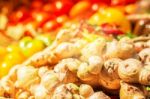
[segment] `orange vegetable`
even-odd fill
[[[89,1],[80,1],[74,5],[71,9],[69,14],[71,17],[75,17],[81,14],[82,14],[89,9],[91,5]]]

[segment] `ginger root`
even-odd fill
[[[69,84],[63,84],[59,86],[56,88],[52,97],[52,99],[110,99],[109,97],[102,92],[94,92],[91,86],[90,86],[86,84],[82,84],[79,86],[76,85],[72,83],[67,83]]]
[[[89,97],[87,98],[90,99],[111,99],[111,98],[107,96],[107,95],[100,91],[101,92],[96,92],[92,95]]]
[[[145,65],[147,66],[144,66],[141,70],[139,74],[139,82],[144,85],[150,85],[150,65]]]
[[[139,73],[142,67],[142,63],[138,60],[131,58],[129,59],[127,59],[121,62],[120,62],[119,66],[120,65],[118,69],[118,72],[119,76],[123,81],[133,83],[137,83],[139,79],[138,80],[139,74]]]
[[[119,64],[122,60],[118,58],[111,58],[113,59],[108,59],[108,60],[104,62],[104,64],[100,73],[99,81],[100,85],[102,85],[104,87],[108,89],[115,90],[120,88],[120,78],[118,74],[118,67],[121,65]]]
[[[118,72],[119,76],[123,81],[131,83],[139,83],[143,85],[150,85],[150,68],[149,64],[147,65],[142,66],[142,64],[139,60],[133,59],[126,59],[128,60],[123,60],[125,61],[120,62],[120,67],[119,65]]]
[[[132,57],[134,54],[134,44],[131,39],[127,38],[123,38],[119,41],[117,41],[115,40],[111,42],[108,42],[106,47],[106,51],[104,55],[104,56],[106,59],[113,58],[117,58],[126,59]]]
[[[144,64],[146,64],[150,63],[150,48],[147,48],[143,49],[143,50],[138,53],[140,54],[138,54],[141,60]]]
[[[24,66],[20,67],[17,71],[17,81],[15,82],[15,86],[18,88],[28,89],[29,87],[35,84],[40,82],[40,79],[38,75],[38,69],[33,68],[35,67],[27,66]]]
[[[129,84],[124,82],[121,82],[120,96],[120,99],[146,99],[145,95],[144,94],[139,87],[132,85]]]

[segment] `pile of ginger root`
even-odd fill
[[[112,41],[108,41],[98,38],[91,42],[85,40],[79,31],[76,30],[72,32],[64,29],[59,32],[54,41],[53,44],[41,52],[37,53],[23,63],[15,66],[11,69],[7,76],[3,77],[0,81],[0,98],[5,99],[5,98],[20,99],[111,99],[110,95],[118,95],[120,99],[145,99],[150,96],[150,94],[144,90],[145,86],[150,86],[150,37],[137,37],[132,39],[125,37],[120,40],[113,39]]]

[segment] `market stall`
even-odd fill
[[[150,0],[31,0],[1,0],[0,3],[0,59],[0,98],[5,99],[9,98],[16,99],[149,99],[150,97]]]

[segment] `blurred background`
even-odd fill
[[[150,35],[150,0],[0,0],[0,59],[0,77],[1,77],[7,74],[10,68],[14,65],[22,62],[34,54],[42,50],[51,44],[54,39],[56,34],[62,29],[67,28],[71,28],[75,29],[76,27],[81,26],[82,28],[86,28],[90,29],[89,25],[96,26],[100,29],[104,38],[111,39],[111,37],[119,38],[124,35],[131,37],[142,35]],[[96,36],[89,33],[85,35],[89,39],[90,39],[102,34],[96,34]]]

